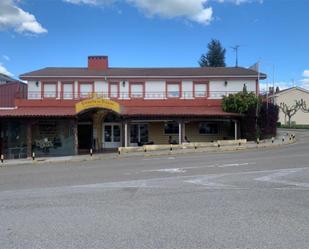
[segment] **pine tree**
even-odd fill
[[[226,49],[222,47],[222,46],[219,40],[212,39],[210,43],[208,45],[208,51],[206,54],[202,54],[201,59],[200,57],[199,63],[201,67],[224,67],[226,66],[225,61],[225,55]]]

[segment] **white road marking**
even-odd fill
[[[185,169],[181,168],[166,168],[168,169],[164,169],[152,170],[155,171],[160,172],[175,173],[185,173],[186,171]]]
[[[291,185],[293,186],[309,188],[309,183],[300,182],[290,181],[286,180],[278,179],[279,178],[285,177],[298,172],[302,171],[304,169],[299,168],[297,169],[287,169],[279,170],[279,171],[272,174],[257,178],[255,178],[255,180],[265,182],[275,183],[287,185]]]
[[[255,163],[235,163],[231,164],[228,164],[218,165],[218,167],[221,167],[219,168],[224,167],[234,167],[245,166],[251,164],[257,164]]]
[[[157,172],[176,173],[184,173],[189,169],[209,168],[217,167],[221,168],[228,167],[237,167],[250,165],[257,164],[254,162],[248,162],[244,163],[240,163],[222,164],[216,164],[201,166],[194,166],[178,168],[166,168],[160,169],[146,170],[142,170],[142,172]]]
[[[133,180],[114,182],[108,182],[69,186],[64,186],[44,188],[38,188],[0,191],[0,199],[14,198],[19,197],[19,198],[43,196],[52,196],[76,193],[92,193],[96,191],[103,191],[108,189],[113,190],[128,188],[185,188],[191,185],[187,184],[200,185],[209,189],[243,189],[241,190],[251,189],[252,187],[241,186],[243,179],[247,182],[250,181],[255,180],[263,182],[267,182],[280,183],[286,185],[295,186],[292,188],[288,186],[282,187],[272,187],[272,189],[278,189],[309,190],[309,183],[303,182],[296,182],[283,180],[278,178],[286,177],[286,176],[309,169],[307,166],[303,168],[285,169],[254,171],[244,171],[240,172],[216,174],[202,175],[180,176],[166,177],[147,179]],[[232,181],[238,185],[230,185],[217,182],[219,178],[223,181],[231,179],[232,176],[239,176],[241,175],[246,175],[250,178],[244,178],[242,177],[235,181]],[[251,177],[251,175],[265,175],[257,178]]]
[[[234,186],[228,185],[230,186],[223,184],[211,181],[212,180],[213,180],[220,177],[221,176],[201,176],[203,177],[194,178],[196,179],[187,180],[184,182],[191,183],[196,185],[209,186],[207,187],[218,188],[227,187],[231,188]]]

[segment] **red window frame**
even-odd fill
[[[82,97],[81,94],[81,85],[92,85],[92,90],[91,94],[95,93],[94,92],[94,82],[78,82],[78,94],[79,98],[88,98],[86,97]]]
[[[120,95],[120,87],[119,82],[109,82],[108,93],[109,98],[114,99],[118,99]],[[112,85],[116,85],[117,87],[117,95],[116,97],[111,95],[114,93],[112,93],[111,90]]]
[[[196,98],[208,98],[209,94],[209,82],[205,82],[204,80],[203,82],[199,81],[195,82],[197,81],[193,82],[193,97]],[[206,85],[206,93],[205,91],[206,96],[196,96],[195,91],[196,84],[197,85]]]
[[[182,97],[182,82],[166,82],[166,87],[165,92],[166,90],[166,96],[167,98],[178,99]],[[179,92],[179,96],[169,96],[168,87],[170,85],[178,85]]]
[[[145,96],[145,83],[143,82],[129,82],[129,97],[135,99],[143,99]],[[142,96],[140,97],[132,96],[132,86],[134,85],[142,85]]]
[[[72,98],[73,100],[75,96],[74,85],[75,85],[74,82],[61,82],[61,98],[64,99],[64,85],[71,85],[72,89]],[[69,98],[68,99],[69,101]]]
[[[47,82],[49,81],[45,82],[47,81],[43,82],[42,81],[41,94],[41,98],[44,99],[57,99],[58,95],[58,83],[57,81],[53,81]],[[45,85],[54,85],[56,86],[55,97],[45,97]]]

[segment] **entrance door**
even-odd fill
[[[117,148],[121,146],[121,125],[117,123],[107,123],[103,125],[103,138],[104,144],[103,148]]]
[[[79,149],[84,150],[89,150],[91,147],[92,149],[92,140],[93,136],[92,133],[93,131],[92,124],[85,123],[83,124],[78,124],[78,141]]]

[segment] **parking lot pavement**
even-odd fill
[[[309,133],[305,131],[297,131],[298,140],[296,144],[269,150],[247,151],[232,153],[222,153],[170,156],[154,158],[135,158],[114,160],[35,165],[14,166],[0,169],[0,248],[227,248],[308,248],[309,242]]]

